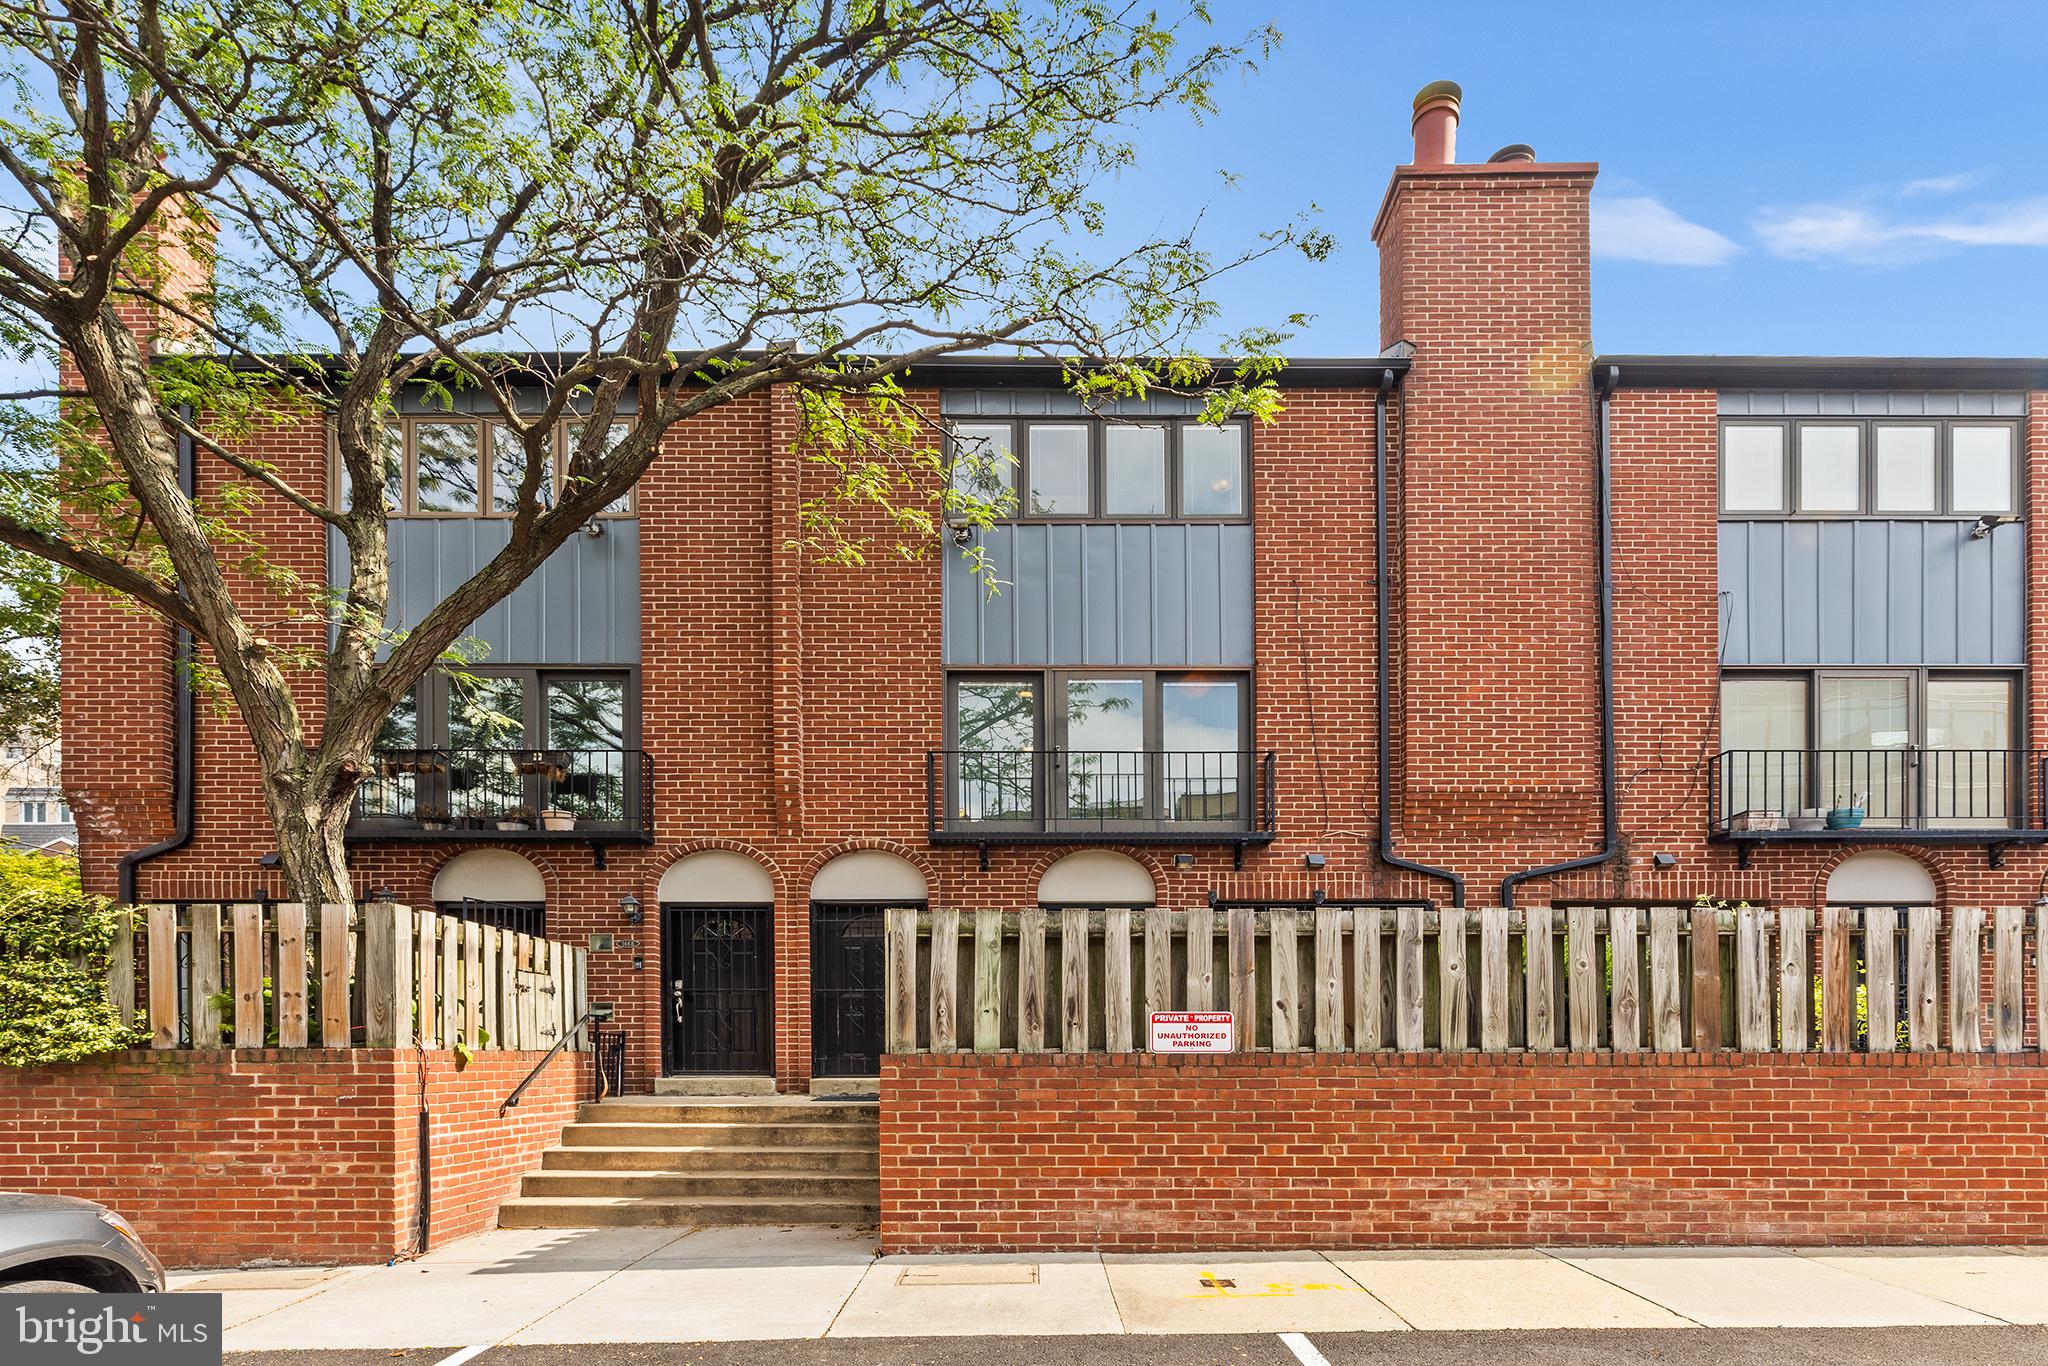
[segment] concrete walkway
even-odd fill
[[[395,1266],[192,1273],[173,1277],[174,1288],[223,1292],[228,1352],[321,1348],[394,1348],[875,1337],[1325,1333],[1561,1329],[1940,1327],[2048,1323],[2048,1249],[1711,1249],[1205,1254],[1134,1256],[1083,1254],[879,1257],[865,1229],[497,1230]]]

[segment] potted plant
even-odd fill
[[[568,831],[576,829],[576,818],[574,813],[565,809],[550,807],[539,812],[543,830],[552,831]]]
[[[1860,827],[1866,814],[1867,792],[1859,793],[1853,804],[1839,796],[1836,805],[1827,812],[1826,823],[1828,829],[1852,829]]]
[[[1826,828],[1828,812],[1826,807],[1800,808],[1788,817],[1790,829],[1797,831],[1816,831]]]
[[[531,829],[534,816],[533,807],[522,805],[507,808],[500,812],[496,819],[497,828],[502,831],[525,831]]]
[[[564,750],[530,750],[519,752],[515,762],[516,771],[523,775],[539,775],[556,782],[567,776],[568,755]]]
[[[423,829],[431,831],[444,831],[450,828],[451,823],[450,814],[444,807],[422,805],[416,811],[417,820]]]

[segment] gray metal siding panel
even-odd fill
[[[985,549],[1002,585],[991,599],[961,557],[948,555],[944,569],[944,646],[948,664],[1028,667],[1063,666],[1249,667],[1252,662],[1252,543],[1250,526],[1206,524],[1033,524],[1002,524],[983,533]]]
[[[1719,527],[1719,577],[1725,600],[1724,663],[1732,665],[1963,665],[2016,666],[2023,663],[2026,575],[2024,539],[2009,528],[1973,542],[1967,521],[1846,519],[1838,521],[1729,521]]]
[[[1070,392],[1054,390],[1009,389],[947,389],[940,394],[941,412],[948,416],[1020,416],[1081,415],[1088,410],[1078,396]],[[1096,404],[1096,411],[1119,416],[1189,416],[1201,413],[1203,402],[1186,396],[1161,394],[1138,398],[1109,399]]]
[[[606,519],[604,536],[574,535],[505,600],[486,610],[467,633],[487,646],[486,662],[507,664],[597,665],[637,662],[640,654],[640,551],[637,519]],[[510,524],[500,519],[394,519],[390,525],[391,591],[388,624],[399,631],[417,624],[438,602],[505,546]],[[329,560],[335,583],[346,583],[345,555],[337,535],[330,535]]]

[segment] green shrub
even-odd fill
[[[147,1030],[122,1024],[107,995],[108,959],[118,917],[110,900],[83,892],[76,860],[0,849],[0,1064],[19,1067],[73,1061],[145,1042]]]

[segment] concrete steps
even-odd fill
[[[519,1195],[500,1207],[500,1225],[507,1228],[664,1227],[712,1224],[867,1224],[879,1220],[878,1116],[876,1104],[747,1096],[725,1099],[625,1098],[585,1104],[556,1147],[543,1152],[540,1169],[526,1174]]]

